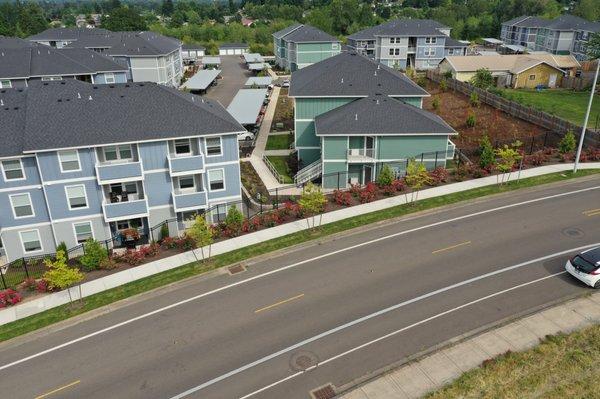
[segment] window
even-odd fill
[[[73,226],[75,232],[76,242],[79,243],[83,243],[89,239],[93,239],[93,233],[92,226],[91,222],[84,222],[80,223],[74,223]]]
[[[395,48],[395,53],[393,54],[398,55],[400,54],[400,49],[398,48],[396,50]]]
[[[191,189],[195,188],[194,176],[186,176],[184,177],[179,177],[178,181],[180,190],[184,190]]]
[[[434,56],[435,54],[435,49],[433,48],[426,48],[424,54],[426,56]]]
[[[12,86],[12,84],[10,80],[0,80],[0,89],[11,88]]]
[[[437,42],[437,38],[435,37],[428,37],[425,39],[425,43],[428,44],[435,44]]]
[[[35,216],[32,205],[31,198],[29,193],[23,193],[9,196],[13,211],[14,218],[22,218]]]
[[[73,186],[66,186],[65,189],[68,202],[70,210],[71,209],[85,208],[88,206],[87,203],[86,193],[84,185],[77,185]]]
[[[332,49],[334,49],[334,50],[339,48],[339,44],[337,43],[332,43]]]
[[[129,160],[133,159],[133,157],[131,145],[120,145],[118,146],[112,146],[104,147],[104,156],[106,161]]]
[[[59,159],[61,172],[69,172],[80,171],[81,169],[80,165],[79,154],[77,150],[69,150],[67,151],[62,151],[58,152]]]
[[[115,75],[112,73],[106,73],[105,76],[105,83],[107,84],[111,84],[115,83]]]
[[[207,156],[217,156],[222,155],[221,141],[221,137],[208,137],[210,138],[206,138],[206,146]]]
[[[48,76],[40,78],[42,79],[40,80],[44,81],[61,81],[62,79],[62,77],[58,76]]]
[[[25,179],[25,176],[23,166],[21,160],[17,159],[13,160],[2,161],[2,167],[4,175],[4,179],[7,181],[12,180],[21,180]]]
[[[30,230],[28,231],[24,231],[20,232],[20,236],[24,252],[28,253],[42,251],[42,247],[40,238],[39,234],[39,230]]]
[[[190,139],[179,139],[174,141],[175,153],[178,155],[187,155],[191,154],[191,144]]]
[[[536,76],[535,74],[531,74],[533,75],[529,75],[529,80],[535,80]]]
[[[208,176],[210,191],[216,191],[223,190],[225,189],[224,180],[224,170],[222,169],[214,169],[208,171]]]
[[[140,218],[135,218],[137,219],[124,220],[116,222],[117,224],[117,230],[123,230],[131,228],[136,228],[134,229],[142,228],[144,224],[143,225],[143,220]]]
[[[389,55],[394,55],[394,49],[389,49]]]

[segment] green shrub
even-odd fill
[[[387,164],[384,164],[378,176],[377,177],[377,184],[381,187],[390,186],[393,182],[395,178],[395,176],[394,172],[391,167]]]
[[[160,229],[160,238],[161,240],[167,237],[169,237],[169,230],[168,223],[166,223],[162,225]]]
[[[420,76],[417,80],[417,84],[421,87],[426,87],[427,85],[427,78],[424,76]]]
[[[225,224],[232,233],[237,236],[241,231],[244,219],[243,215],[239,209],[233,204],[229,209],[226,216],[225,220]]]
[[[65,253],[62,250],[57,252],[55,261],[49,260],[43,261],[49,270],[44,273],[43,278],[48,283],[48,287],[52,290],[57,289],[63,290],[81,281],[84,277],[78,268],[71,268],[67,265]]]
[[[481,139],[479,143],[480,160],[479,164],[482,169],[490,170],[494,166],[495,162],[495,153],[492,145],[487,135],[484,135]]]
[[[475,114],[471,112],[468,116],[466,120],[466,126],[470,128],[471,128],[475,127],[476,123],[476,118]]]
[[[100,265],[104,260],[108,258],[108,254],[106,249],[97,241],[91,238],[84,243],[84,254],[79,260],[81,264],[84,271],[90,271],[98,269]]]
[[[435,96],[432,101],[432,106],[434,110],[438,110],[440,105],[440,100],[438,96]]]
[[[65,255],[67,262],[68,260],[68,252],[66,244],[63,240],[62,242],[60,242],[56,249],[56,252],[63,251]]]
[[[453,78],[452,72],[450,71],[446,71],[443,75],[445,79],[449,79]]]
[[[442,79],[439,83],[439,87],[442,92],[443,90],[443,92],[447,90],[447,81],[446,79]]]
[[[473,91],[470,96],[470,104],[473,106],[479,107],[480,103],[479,97],[477,93],[478,92]]]
[[[574,133],[571,131],[567,131],[564,137],[563,137],[559,143],[558,147],[561,154],[565,154],[574,151],[576,147],[576,141]]]

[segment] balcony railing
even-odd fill
[[[117,221],[117,220],[137,218],[148,216],[148,204],[146,199],[138,199],[140,200],[135,200],[123,202],[107,203],[103,203],[104,218],[106,222]]]
[[[137,161],[135,162],[111,163],[102,163],[96,164],[96,173],[98,182],[100,185],[130,181],[142,180],[143,178],[141,162]]]
[[[201,191],[197,192],[172,192],[173,203],[175,211],[178,212],[206,208],[208,203],[207,199],[207,195],[206,191]]]
[[[349,162],[374,162],[375,152],[373,148],[369,148],[365,149],[348,149],[347,154],[347,158]]]
[[[171,176],[177,176],[193,174],[200,173],[204,173],[204,158],[202,154],[198,155],[193,155],[179,156],[169,155],[168,157],[169,171]]]

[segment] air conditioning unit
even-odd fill
[[[360,154],[360,150],[358,149],[350,149],[349,151],[349,155],[352,156],[359,156]]]
[[[350,184],[359,184],[359,178],[357,177],[351,177],[350,180]]]

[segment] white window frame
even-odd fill
[[[221,136],[213,136],[209,137],[206,137],[205,140],[206,157],[218,157],[223,156],[223,142]],[[212,155],[208,153],[208,139],[219,139],[219,150],[220,150],[219,154],[212,154]]]
[[[77,236],[78,236],[76,228],[78,226],[84,225],[88,225],[90,228],[91,238],[95,240],[95,237],[93,229],[93,225],[91,221],[85,221],[83,222],[76,222],[72,224],[74,233],[75,241],[78,244],[83,244],[87,239],[82,242],[79,241]]]
[[[75,185],[68,185],[64,186],[65,193],[69,210],[77,211],[78,210],[89,209],[89,202],[87,194],[86,186],[83,184],[79,184]],[[82,187],[86,205],[82,207],[77,207],[73,208],[71,205],[70,198],[68,192],[69,188],[76,188],[78,187]]]
[[[186,138],[188,139],[175,139],[173,142],[173,146],[174,154],[177,156],[188,156],[192,154],[192,143],[190,138]],[[182,141],[187,141],[189,147],[189,151],[186,153],[177,153],[177,142],[184,142]]]
[[[105,83],[108,84],[112,84],[116,83],[115,74],[113,73],[105,73]],[[110,77],[110,82],[109,80]]]
[[[64,151],[59,151],[57,152],[61,173],[68,173],[79,172],[82,170],[81,167],[81,162],[80,155],[78,150],[62,150]],[[65,170],[63,167],[63,162],[66,162],[62,159],[62,155],[63,155],[68,152],[70,153],[74,151],[75,152],[77,159],[78,164],[78,168],[77,169],[69,170]],[[65,161],[68,162],[73,162],[71,161]]]
[[[61,81],[64,79],[60,76],[46,76],[41,78],[41,81]]]
[[[190,176],[179,176],[177,179],[177,187],[180,192],[192,192],[196,190],[196,183],[195,179],[193,175],[188,175]],[[181,185],[181,179],[187,179],[191,178],[193,183],[192,187],[182,188]]]
[[[534,74],[530,74],[528,78],[528,80],[532,81],[536,79],[536,75]]]
[[[134,156],[133,147],[131,144],[123,144],[121,145],[114,145],[102,147],[103,155],[104,157],[104,161],[109,163],[113,162],[132,161],[134,160]],[[113,146],[116,150],[117,159],[113,160],[107,160],[106,155],[106,149],[108,148],[112,148]],[[131,158],[121,158],[121,154],[120,147],[129,147],[131,155]]]
[[[427,44],[436,44],[437,42],[437,37],[426,37],[425,42]]]
[[[8,79],[1,79],[0,82],[0,89],[3,89],[12,88],[12,81]],[[5,83],[8,82],[8,83],[6,86]]]
[[[26,193],[21,193],[9,195],[9,201],[10,201],[14,219],[19,219],[30,218],[35,217],[35,211],[33,205],[32,199],[31,198],[31,194],[28,192],[24,192]],[[29,205],[31,209],[32,213],[31,215],[23,216],[17,216],[16,212],[15,211],[15,205],[13,201],[13,197],[27,195],[29,201]]]
[[[24,230],[19,232],[19,236],[23,251],[23,253],[27,254],[43,252],[44,251],[40,233],[39,229],[32,229],[30,230]],[[25,247],[25,242],[23,239],[23,235],[24,233],[28,233],[30,232],[35,232],[37,235],[37,239],[39,243],[40,249],[31,251],[27,251]]]
[[[2,167],[3,177],[5,182],[9,182],[22,181],[27,179],[25,171],[22,160],[19,158],[15,159],[9,159],[1,161],[0,163],[1,169]],[[4,166],[4,162],[9,162],[12,161],[18,161],[20,165],[20,167],[23,177],[19,178],[12,179],[8,179],[6,175],[6,171]]]
[[[394,54],[394,48],[390,48],[388,53],[390,53],[387,55],[393,56]]]
[[[435,55],[435,49],[431,47],[429,47],[425,49],[424,54],[426,57],[430,57]]]
[[[226,187],[225,170],[224,168],[217,168],[215,169],[209,169],[207,173],[208,184],[208,188],[209,192],[219,192],[226,191]],[[211,184],[211,173],[213,173],[216,171],[220,171],[222,172],[222,176],[223,188],[221,189],[212,189]]]

